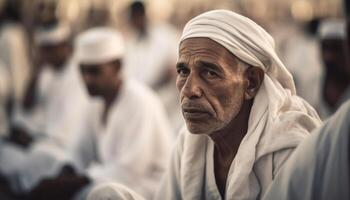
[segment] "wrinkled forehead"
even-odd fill
[[[193,59],[200,58],[204,58],[218,60],[226,61],[231,63],[232,62],[237,62],[237,58],[233,54],[220,44],[209,38],[201,37],[197,37],[195,38],[189,38],[182,41],[179,46],[179,61],[184,60],[191,58],[195,58]]]

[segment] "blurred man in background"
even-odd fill
[[[321,24],[319,31],[320,43],[322,60],[323,64],[323,73],[321,89],[318,110],[320,114],[323,118],[327,118],[336,111],[341,104],[350,98],[350,73],[347,68],[346,53],[346,32],[345,21],[338,19],[325,19]]]
[[[170,130],[165,113],[160,102],[152,91],[136,82],[130,81],[122,75],[124,49],[124,45],[121,35],[113,29],[103,27],[91,29],[83,33],[77,38],[76,49],[76,58],[89,95],[98,102],[90,106],[83,120],[79,122],[81,127],[71,145],[72,160],[63,163],[59,166],[73,165],[75,170],[67,176],[61,174],[57,177],[50,177],[36,186],[32,191],[31,195],[35,197],[44,196],[51,199],[58,195],[67,195],[65,197],[85,198],[91,187],[104,182],[113,181],[123,184],[137,191],[148,199],[152,197],[158,184],[171,150],[173,141],[173,135]],[[71,188],[75,188],[74,192]]]
[[[177,100],[178,98],[176,90],[174,86],[176,74],[175,67],[177,55],[177,48],[178,34],[175,28],[168,24],[152,24],[147,14],[146,3],[142,1],[133,1],[128,8],[128,20],[131,30],[126,36],[127,48],[125,59],[125,74],[130,77],[149,86],[155,90],[164,104],[174,131],[178,131],[183,124],[181,117],[180,109]]]

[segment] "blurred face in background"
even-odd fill
[[[349,72],[347,69],[346,61],[347,57],[345,47],[346,41],[342,39],[324,39],[326,40],[322,40],[321,45],[322,59],[327,72],[329,74],[342,78],[349,76]]]
[[[80,64],[80,71],[86,86],[88,93],[92,96],[102,96],[107,95],[116,91],[119,87],[122,81],[121,70],[121,60],[115,60],[115,61],[99,64]]]
[[[68,42],[61,42],[63,43],[55,44],[49,44],[41,45],[37,48],[39,48],[39,55],[41,59],[45,64],[49,64],[51,66],[56,70],[60,70],[64,68],[65,65],[70,58],[72,54],[72,45]]]

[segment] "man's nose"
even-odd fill
[[[191,99],[196,98],[200,98],[202,95],[202,90],[200,85],[200,81],[199,78],[192,74],[190,74],[187,79],[181,91],[184,96]]]

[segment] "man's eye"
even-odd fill
[[[177,72],[179,75],[184,76],[189,74],[189,70],[187,69],[178,69]]]
[[[213,71],[207,70],[206,72],[205,70],[205,75],[210,78],[214,78],[219,76],[218,75],[217,73]]]

